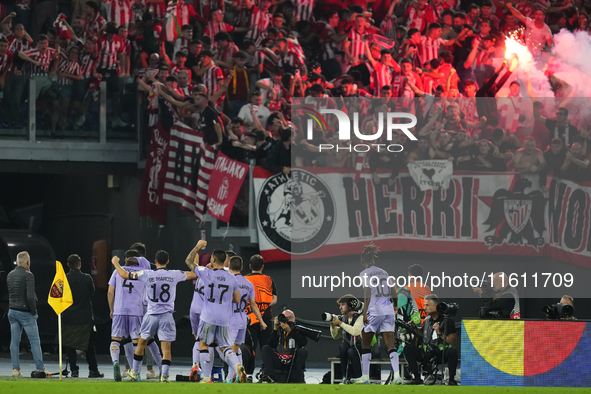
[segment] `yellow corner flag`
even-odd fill
[[[53,309],[59,315],[70,306],[73,304],[73,299],[70,287],[61,263],[56,260],[56,274],[53,281],[48,298],[48,303]]]

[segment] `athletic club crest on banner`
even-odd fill
[[[504,201],[504,210],[505,218],[508,224],[515,233],[520,233],[525,227],[530,219],[533,202],[532,200],[520,200],[510,199]]]
[[[306,254],[319,248],[326,243],[333,230],[335,221],[335,207],[334,200],[326,184],[318,177],[310,172],[293,168],[289,176],[281,173],[268,178],[262,187],[259,197],[259,216],[258,220],[259,226],[267,239],[279,249],[290,254]]]
[[[501,189],[494,193],[491,209],[488,217],[484,224],[489,226],[487,232],[494,231],[493,235],[485,236],[485,243],[491,246],[507,243],[511,245],[521,245],[525,244],[536,249],[544,245],[544,235],[545,227],[544,210],[546,202],[543,195],[540,191],[532,191],[526,194],[524,190],[532,186],[531,181],[525,178],[516,180],[511,190]]]

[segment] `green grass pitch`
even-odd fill
[[[111,394],[139,392],[143,394],[160,394],[164,392],[185,393],[193,393],[198,389],[200,393],[233,394],[238,390],[243,394],[266,394],[287,393],[310,394],[364,394],[389,393],[395,391],[407,394],[422,393],[458,393],[481,394],[544,393],[591,393],[591,388],[576,389],[572,388],[525,388],[503,387],[458,387],[436,386],[405,386],[349,385],[345,386],[333,385],[257,384],[241,384],[243,385],[217,383],[209,385],[202,385],[195,383],[177,383],[163,384],[155,382],[120,382],[94,380],[86,381],[68,379],[61,382],[56,378],[51,378],[44,380],[1,378],[0,383],[0,393],[5,394],[11,393],[28,394],[32,393],[55,394],[73,393],[78,394]]]

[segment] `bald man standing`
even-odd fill
[[[11,327],[11,337],[10,350],[13,369],[12,377],[22,377],[19,359],[20,342],[23,329],[25,330],[31,346],[31,350],[35,364],[37,372],[41,373],[43,372],[47,373],[44,366],[37,322],[38,315],[36,305],[37,298],[35,294],[35,280],[33,275],[30,270],[30,255],[25,251],[18,253],[16,261],[17,267],[7,275],[7,284],[9,295],[9,306],[8,317]]]

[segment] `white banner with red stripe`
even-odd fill
[[[364,171],[358,182],[354,182],[355,171],[324,168],[293,168],[289,177],[282,173],[274,175],[256,166],[254,173],[254,181],[260,249],[265,261],[292,260],[359,254],[365,244],[373,242],[380,247],[380,251],[414,251],[459,254],[505,254],[531,256],[548,256],[569,263],[591,268],[591,184],[548,178],[549,193],[544,194],[540,189],[538,175],[522,176],[511,173],[480,173],[476,174],[456,172],[451,176],[448,188],[422,191],[407,172],[401,173],[390,186],[387,181],[389,174],[383,174],[384,180],[377,185],[372,180],[368,171]]]
[[[205,142],[202,133],[193,129],[177,120],[171,129],[169,146],[165,155],[166,163],[166,172],[162,200],[177,204],[187,211],[191,212],[198,221],[202,221],[204,217],[209,182],[215,161],[215,153],[213,148]]]

